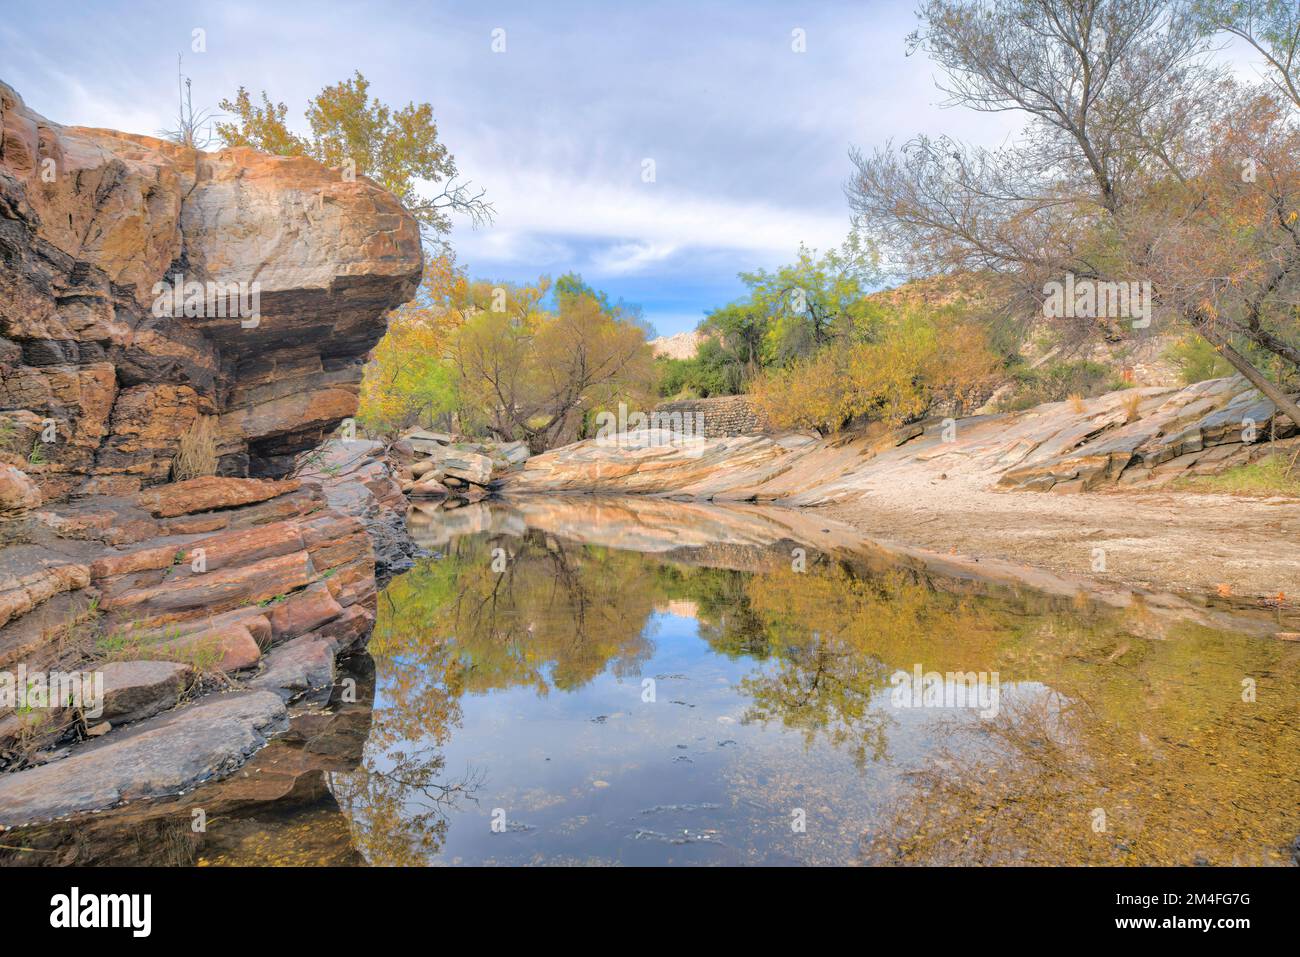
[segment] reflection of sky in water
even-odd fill
[[[395,580],[382,598],[373,642],[380,690],[366,760],[383,771],[382,740],[403,763],[399,774],[362,778],[376,793],[352,809],[359,849],[379,863],[393,858],[424,834],[419,789],[440,759],[439,786],[478,778],[477,804],[458,796],[420,853],[442,863],[982,863],[1107,864],[1286,863],[1300,826],[1294,754],[1300,753],[1300,645],[1220,630],[1135,603],[1126,609],[947,576],[869,549],[834,544],[799,574],[790,566],[785,510],[739,509],[659,501],[592,502],[559,496],[411,519],[439,556]],[[895,708],[890,676],[919,664],[924,673],[998,673],[998,714],[987,721],[969,708]],[[512,556],[504,574],[488,570],[496,546]],[[656,701],[643,703],[641,678],[656,678]],[[1258,683],[1258,700],[1242,701],[1243,675]],[[500,807],[512,829],[494,835],[490,821]],[[806,819],[806,833],[791,830],[796,810]],[[1097,809],[1105,811],[1105,828],[1093,829]]]
[[[849,753],[817,736],[809,742],[801,730],[744,719],[751,702],[736,686],[742,678],[777,668],[777,663],[719,655],[701,637],[695,619],[656,611],[647,623],[653,653],[638,675],[617,677],[608,669],[578,689],[540,694],[533,687],[516,687],[462,697],[463,720],[442,750],[446,779],[476,771],[483,776],[477,804],[463,801],[449,813],[450,827],[438,861],[464,863],[501,863],[609,861],[628,864],[853,862],[858,835],[869,828],[877,807],[906,785],[905,773],[922,765],[929,750],[954,722],[978,721],[973,710],[893,708],[888,688],[873,695],[869,710],[886,716],[886,758],[858,769]],[[1043,690],[1040,684],[1002,685],[1003,702]],[[489,826],[495,809],[504,808],[509,830],[495,834]],[[796,808],[804,810],[807,832],[797,835],[790,825]],[[644,678],[655,679],[655,701],[642,701]],[[385,708],[383,662],[376,707]]]

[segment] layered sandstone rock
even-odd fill
[[[818,505],[861,498],[883,481],[901,487],[940,476],[967,475],[983,486],[1059,492],[1083,491],[1117,484],[1150,488],[1183,476],[1210,474],[1293,445],[1297,428],[1240,377],[1201,382],[1183,389],[1147,388],[1120,391],[1079,403],[1057,402],[1014,413],[918,423],[890,431],[875,430],[820,439],[810,435],[746,436],[699,440],[662,430],[631,432],[613,439],[592,439],[533,457],[501,483],[506,492],[589,490],[667,495],[724,501],[777,501],[792,505]]]
[[[381,448],[372,443],[333,443],[305,455],[356,408],[362,361],[385,328],[385,312],[413,294],[422,263],[417,225],[390,194],[304,159],[264,156],[242,148],[206,154],[147,137],[56,125],[30,112],[12,90],[0,83],[0,530],[0,669],[99,671],[106,679],[104,713],[98,718],[67,707],[0,711],[0,789],[0,825],[169,793],[233,769],[285,724],[286,706],[333,683],[336,657],[365,646],[372,628],[379,575],[398,569],[414,549],[401,524],[405,501]],[[220,474],[169,483],[180,437],[203,416],[214,426]]]
[[[50,501],[75,493],[125,494],[166,480],[180,435],[200,416],[217,416],[222,474],[274,475],[286,470],[294,453],[310,447],[355,411],[362,359],[384,331],[383,313],[412,295],[422,263],[417,224],[390,195],[364,179],[351,180],[306,158],[266,156],[243,148],[204,153],[152,138],[55,124],[30,111],[14,91],[0,82],[0,409],[10,461],[26,470]],[[202,296],[201,307],[155,309],[156,300],[184,283],[219,283],[231,291],[245,284],[245,299]],[[224,306],[257,305],[256,315],[234,314]]]

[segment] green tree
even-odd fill
[[[818,255],[817,250],[801,245],[796,261],[771,272],[760,270],[739,275],[749,289],[748,299],[727,308],[718,321],[738,334],[736,307],[741,306],[754,313],[744,321],[753,324],[761,315],[766,339],[765,356],[768,363],[784,364],[812,354],[836,338],[861,334],[860,321],[867,316],[864,300],[871,287],[880,281],[879,257],[874,244],[854,230],[840,248]]]
[[[480,283],[471,284],[465,320],[451,340],[450,356],[456,370],[463,407],[476,418],[483,429],[503,441],[526,440],[535,453],[551,447],[563,437],[575,437],[587,415],[620,401],[643,406],[653,393],[653,361],[644,326],[634,311],[610,304],[602,294],[577,289],[570,283],[554,297],[555,309],[547,309],[543,302],[552,285],[544,278],[533,286]]]
[[[216,124],[217,133],[228,146],[246,146],[271,154],[308,156],[328,166],[368,177],[394,195],[418,221],[427,238],[441,241],[451,228],[450,212],[466,215],[476,225],[492,221],[494,210],[482,190],[457,182],[459,171],[453,156],[440,140],[431,105],[410,103],[397,110],[370,96],[368,81],[358,70],[353,77],[324,88],[309,104],[305,114],[311,135],[301,137],[288,128],[286,104],[273,102],[263,90],[259,107],[242,85],[233,99],[221,100],[220,107],[234,119]],[[424,183],[433,184],[434,190],[425,189]]]

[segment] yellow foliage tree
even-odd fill
[[[771,423],[779,428],[810,429],[823,434],[838,431],[855,419],[868,418],[891,427],[923,416],[938,400],[950,401],[959,413],[989,392],[1000,376],[1001,362],[990,346],[984,327],[946,312],[927,315],[912,309],[888,320],[873,341],[837,341],[804,360],[768,372],[755,385],[752,398]]]
[[[454,371],[447,359],[452,334],[465,320],[464,306],[468,285],[463,269],[456,264],[454,254],[446,250],[427,259],[420,288],[415,299],[390,314],[388,332],[375,349],[363,375],[358,421],[371,434],[392,435],[416,425],[433,425],[438,417],[456,410],[458,395]]]

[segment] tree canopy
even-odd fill
[[[1000,150],[979,149],[945,138],[918,137],[900,146],[853,154],[856,171],[846,189],[854,212],[880,243],[891,265],[913,274],[985,269],[1011,279],[1005,310],[1031,315],[1047,293],[1046,284],[1069,273],[1090,283],[1145,282],[1153,289],[1156,321],[1193,329],[1292,418],[1300,422],[1300,407],[1260,369],[1261,358],[1281,360],[1283,378],[1296,373],[1297,305],[1300,300],[1300,240],[1297,233],[1296,101],[1287,89],[1296,47],[1295,15],[1280,4],[1121,0],[926,0],[911,45],[928,53],[944,70],[941,85],[954,104],[982,111],[1017,111],[1028,119],[1023,136]],[[1242,85],[1211,65],[1208,55],[1217,29],[1243,35],[1268,57],[1275,76],[1267,86]],[[1058,324],[1065,335],[1125,338],[1134,327],[1098,310]]]
[[[358,70],[352,77],[326,87],[309,102],[305,115],[311,134],[302,137],[291,130],[287,122],[288,108],[283,102],[275,102],[262,90],[259,105],[242,85],[232,99],[221,100],[220,107],[232,120],[215,124],[218,136],[229,146],[246,146],[272,154],[309,156],[327,166],[369,178],[394,195],[419,222],[427,237],[443,238],[451,228],[450,212],[466,215],[475,225],[491,221],[494,211],[483,190],[472,189],[468,183],[458,183],[459,170],[452,154],[440,140],[431,104],[411,102],[397,110],[370,96],[368,80]],[[422,184],[431,183],[438,191],[430,193]]]

